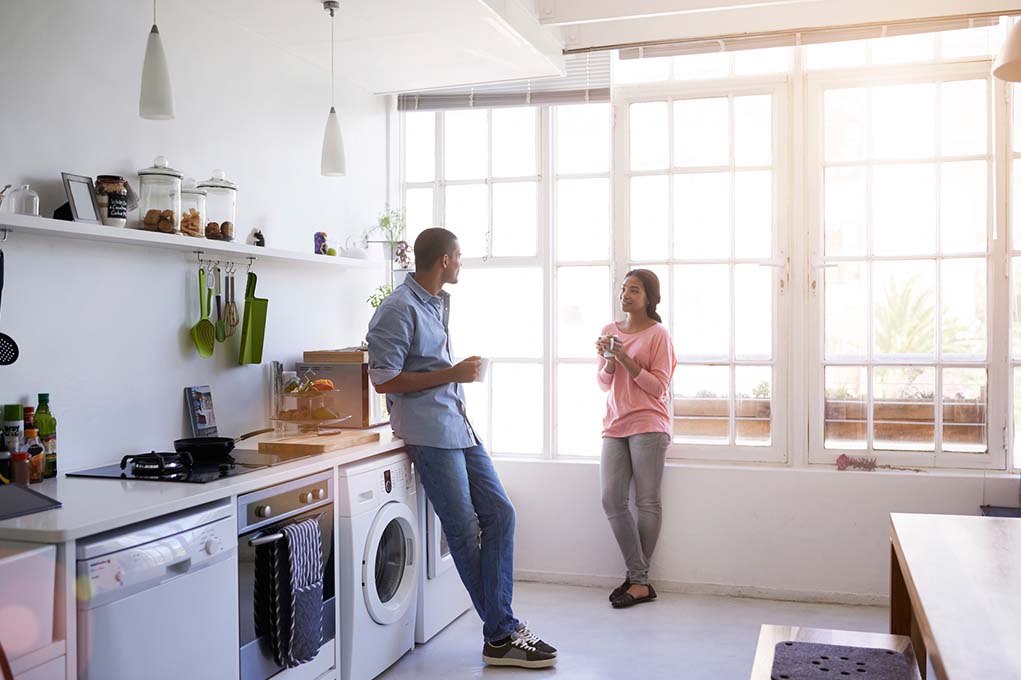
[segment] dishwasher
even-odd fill
[[[82,680],[179,680],[211,680],[237,677],[236,630],[236,599],[237,539],[231,504],[228,499],[94,536],[77,542],[77,581],[78,677]]]

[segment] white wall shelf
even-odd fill
[[[1,214],[0,219],[0,238],[8,242],[19,234],[64,238],[179,251],[193,255],[200,250],[202,259],[215,260],[219,258],[241,262],[253,257],[255,261],[269,261],[307,263],[345,268],[367,268],[386,265],[386,261],[321,255],[260,247],[242,243],[217,241],[186,236],[54,219],[44,217],[10,214]]]

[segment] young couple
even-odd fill
[[[455,235],[444,228],[423,230],[414,243],[416,269],[377,309],[367,332],[370,377],[378,392],[387,394],[393,430],[405,443],[423,486],[443,526],[453,560],[483,624],[483,661],[487,664],[541,669],[557,664],[557,650],[537,636],[512,611],[515,512],[488,455],[468,419],[462,383],[474,382],[480,375],[481,357],[474,356],[455,364],[452,360],[448,324],[451,298],[442,286],[457,283],[460,269],[460,249]],[[610,596],[615,607],[625,607],[656,598],[648,579],[648,562],[660,528],[659,489],[670,426],[666,396],[673,365],[672,343],[655,310],[660,298],[658,281],[653,273],[639,269],[626,277],[621,293],[621,306],[628,320],[607,326],[596,344],[600,354],[599,384],[608,394],[602,460],[603,505],[628,566],[627,580]],[[639,520],[637,527],[628,509],[628,491],[632,477],[636,480]]]

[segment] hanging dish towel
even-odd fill
[[[287,668],[298,666],[315,658],[322,643],[322,591],[323,587],[322,544],[318,520],[311,518],[300,522],[286,525],[279,530],[284,538],[256,547],[255,600],[256,634],[268,636],[273,654],[278,664]]]

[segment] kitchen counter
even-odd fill
[[[376,429],[380,434],[380,441],[313,456],[204,484],[66,477],[62,475],[30,487],[63,503],[61,508],[0,521],[0,539],[42,543],[62,543],[240,494],[298,478],[403,447],[403,441],[395,437],[388,425]],[[239,450],[254,448],[257,438],[238,446]]]

